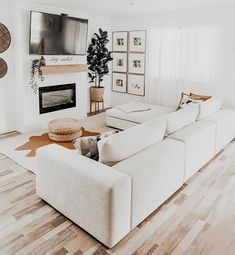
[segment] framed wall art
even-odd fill
[[[130,31],[129,34],[129,51],[132,52],[145,52],[146,48],[146,31],[144,30],[140,31]]]
[[[113,72],[112,91],[116,92],[125,93],[127,92],[127,75],[124,73],[114,73]]]
[[[130,74],[128,76],[128,94],[130,94],[140,96],[144,96],[145,94],[145,77],[144,75]]]
[[[119,31],[113,32],[113,72],[112,91],[131,94],[138,96],[145,96],[145,76],[146,44],[146,30],[139,30],[137,31]]]
[[[128,48],[128,32],[124,31],[122,32],[113,32],[113,51],[120,52],[127,52]]]
[[[128,71],[129,73],[144,74],[145,72],[145,54],[130,53],[129,55],[128,64]]]
[[[113,72],[127,72],[127,53],[113,53]]]

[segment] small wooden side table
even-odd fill
[[[94,102],[95,105],[95,109],[94,113],[101,111],[99,110],[104,110],[104,99],[101,100],[103,101],[98,101],[90,100],[90,113],[94,112],[92,110],[92,106]],[[100,108],[100,102],[102,104],[102,108]]]

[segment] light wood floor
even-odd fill
[[[124,255],[132,254],[137,255],[166,255],[170,254],[179,255],[235,255],[235,140],[230,145],[206,166],[197,173],[188,183],[159,209],[155,212],[112,249],[108,249],[102,245],[88,234],[63,216],[39,198],[35,192],[35,176],[11,160],[0,154],[0,255],[20,254],[24,255],[56,254],[56,255],[71,254],[77,255],[84,254],[96,254],[103,255],[107,254]]]

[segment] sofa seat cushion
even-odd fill
[[[150,146],[163,140],[165,134],[166,126],[166,121],[162,119],[152,119],[136,126],[99,141],[98,143],[99,157],[99,161],[108,165],[112,165],[129,157],[145,149]]]
[[[185,182],[192,176],[202,167],[209,161],[213,158],[215,154],[215,150],[216,124],[209,121],[199,121],[194,123],[189,126],[182,129],[169,136],[171,138],[180,141],[184,143],[186,147],[185,164],[185,169],[184,180]]]
[[[221,100],[215,97],[213,97],[199,104],[199,113],[197,119],[197,120],[201,120],[220,110],[222,106],[222,104]]]
[[[193,105],[188,105],[188,106],[175,112],[171,113],[168,114],[164,116],[164,120],[165,118],[167,123],[166,134],[168,135],[173,133],[180,129],[184,128],[184,127],[189,125],[195,122],[197,118],[198,114],[198,105],[197,105],[191,104]]]
[[[216,153],[220,152],[226,145],[234,139],[235,135],[235,111],[227,110],[221,110],[217,112],[204,119],[212,122],[216,124]]]
[[[152,146],[130,158],[129,158],[112,167],[130,176],[132,181],[132,200],[131,223],[131,229],[135,228],[140,223],[183,185],[184,163],[185,145],[181,142],[167,138],[159,143]]]
[[[127,113],[119,109],[121,107],[115,107],[106,111],[106,121],[108,126],[110,126],[121,129],[126,129],[156,117],[162,116],[168,113],[173,112],[177,109],[175,109],[170,107],[165,107],[151,104],[137,103],[141,105],[138,108],[140,109],[142,105],[143,108],[150,108],[150,110],[140,111],[135,111]],[[124,105],[122,105],[123,109]]]

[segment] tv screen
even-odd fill
[[[82,55],[86,54],[87,46],[87,40],[88,20],[84,19],[69,17],[67,16],[50,14],[31,11],[30,41],[29,49],[30,54],[41,55]]]

